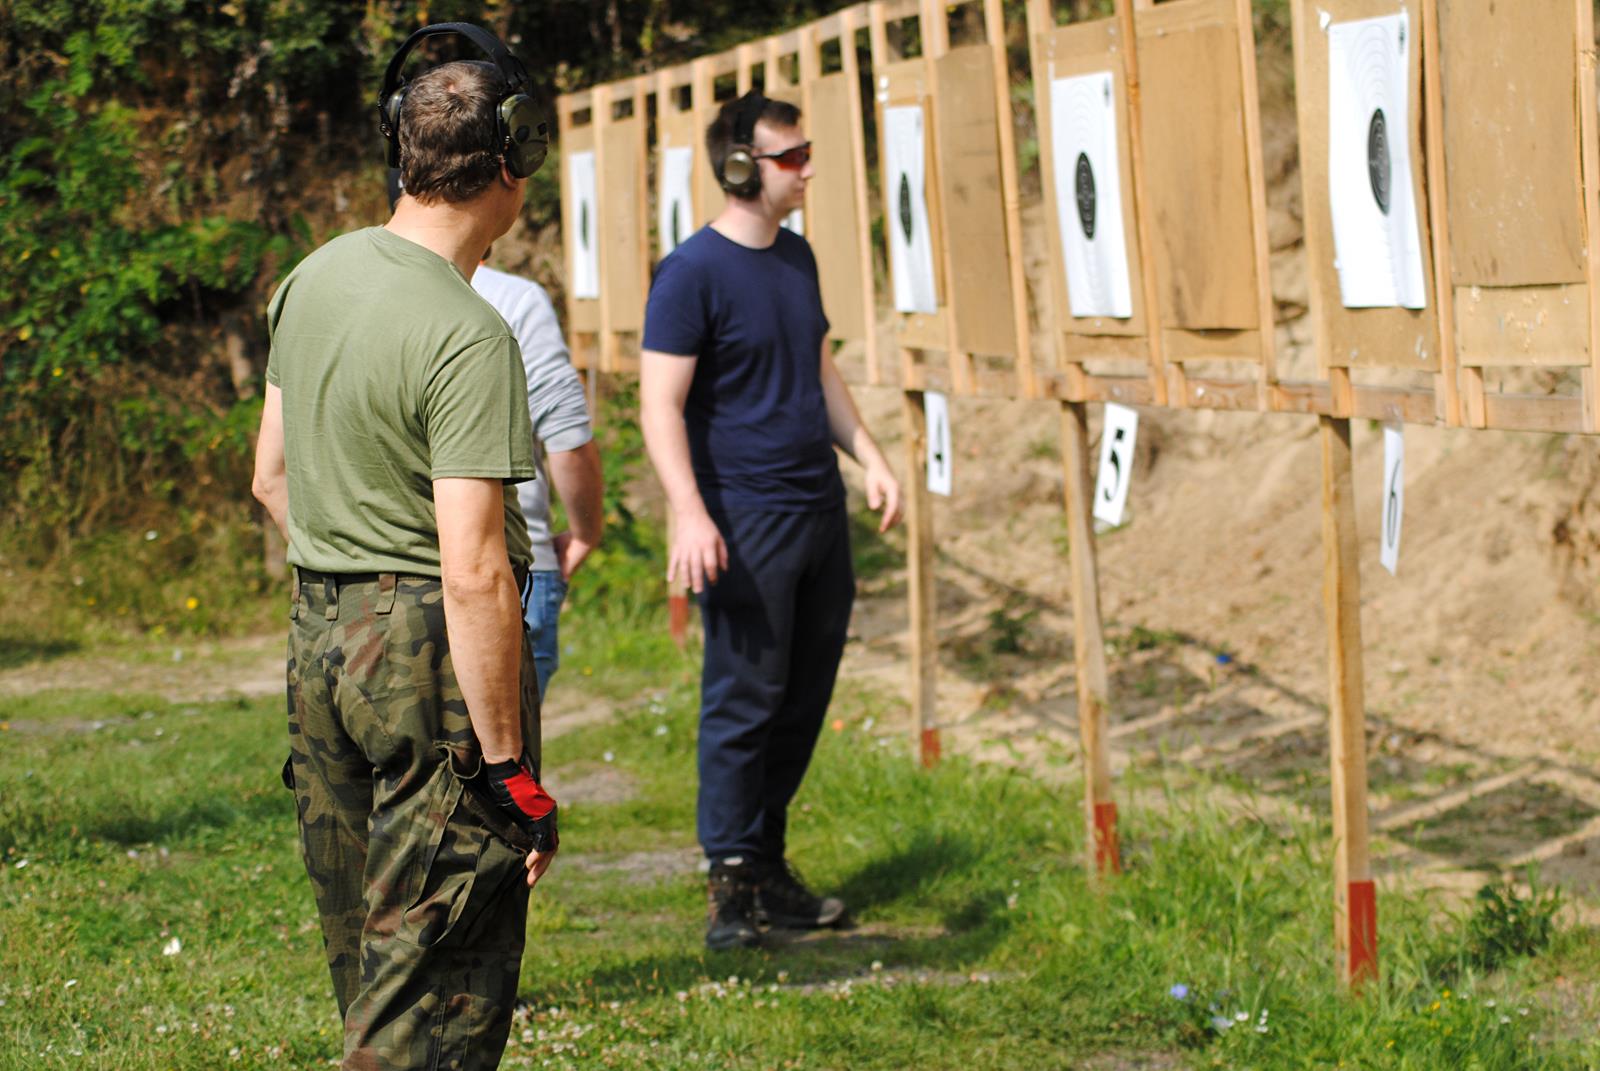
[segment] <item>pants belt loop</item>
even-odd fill
[[[291,566],[292,591],[290,609],[290,620],[298,620],[301,600],[301,578],[298,566]]]
[[[385,572],[378,575],[378,599],[376,605],[376,614],[389,614],[394,607],[397,582],[397,576],[393,573]]]
[[[323,583],[326,604],[325,619],[331,621],[336,620],[338,615],[338,587],[332,576],[325,575]]]

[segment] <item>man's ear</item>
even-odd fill
[[[501,182],[506,186],[510,188],[519,188],[520,184],[525,180],[516,178],[509,170],[509,165],[506,159],[502,156],[500,159],[500,170],[499,177]]]

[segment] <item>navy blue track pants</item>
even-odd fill
[[[830,701],[847,632],[855,588],[845,508],[808,513],[741,510],[712,515],[729,548],[730,568],[699,596],[705,642],[699,738],[698,836],[707,857],[716,862],[734,855],[774,862],[784,857],[788,807],[805,774]]]

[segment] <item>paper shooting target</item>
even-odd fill
[[[567,173],[571,215],[576,229],[572,246],[573,254],[571,283],[573,296],[579,299],[597,299],[599,295],[599,265],[596,211],[596,173],[594,152],[577,152],[569,155]]]
[[[1114,83],[1110,71],[1051,80],[1051,109],[1057,210],[1072,316],[1130,318],[1133,310],[1122,201]]]
[[[681,147],[666,147],[661,154],[657,228],[661,256],[667,256],[692,233],[693,222],[691,184],[693,161],[693,148]]]
[[[804,224],[804,208],[796,208],[783,218],[781,224],[783,228],[803,237],[805,233]]]
[[[923,108],[914,105],[884,108],[884,139],[891,190],[895,191],[895,210],[889,230],[889,248],[895,310],[902,312],[936,313],[938,308],[932,243],[925,184],[926,158]]]
[[[1329,27],[1329,190],[1336,263],[1344,307],[1427,307],[1410,150],[1411,115],[1408,14],[1401,14],[1334,24]]]

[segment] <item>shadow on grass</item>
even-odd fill
[[[37,662],[47,662],[82,650],[82,645],[76,641],[42,640],[34,637],[22,636],[9,632],[0,634],[0,670],[19,668]]]

